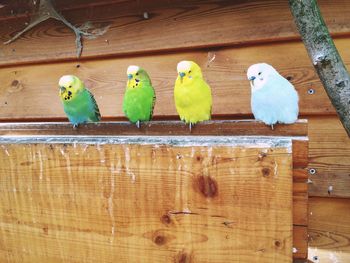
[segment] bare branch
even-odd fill
[[[336,48],[323,19],[316,0],[289,0],[290,9],[294,17],[295,22],[311,60],[331,101],[336,110],[339,117],[350,138],[350,76]]]
[[[84,36],[90,38],[94,38],[103,34],[107,31],[107,27],[103,29],[96,33],[92,33],[76,27],[66,20],[62,15],[57,12],[52,3],[52,0],[40,0],[39,5],[28,26],[18,33],[8,41],[4,42],[4,44],[8,44],[16,40],[22,35],[40,23],[49,19],[52,18],[62,22],[74,32],[76,36],[77,57],[80,57],[83,48],[82,41],[81,37]]]

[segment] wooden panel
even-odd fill
[[[65,74],[74,74],[80,77],[93,92],[98,103],[103,117],[112,118],[123,116],[122,109],[122,100],[126,83],[126,68],[132,63],[143,67],[149,72],[156,91],[157,97],[154,114],[158,117],[168,117],[177,115],[173,101],[173,86],[177,75],[176,66],[179,61],[186,59],[197,61],[202,67],[205,78],[212,87],[213,99],[213,115],[239,116],[251,114],[250,105],[250,87],[246,75],[247,68],[254,63],[264,61],[273,65],[296,86],[300,96],[300,110],[302,115],[313,114],[336,114],[310,62],[302,43],[293,42],[263,46],[256,46],[236,48],[227,48],[217,50],[170,54],[163,55],[86,61],[78,63],[62,63],[12,67],[0,69],[0,78],[2,85],[0,89],[0,119],[4,120],[19,118],[44,118],[48,119],[65,117],[58,95],[58,79]],[[339,39],[336,43],[347,65],[350,65],[350,58],[350,39]],[[310,95],[307,90],[314,89],[314,94]]]
[[[344,262],[350,262],[350,199],[328,198],[310,198],[310,211],[309,230],[310,240],[309,259],[313,262],[327,263]]]
[[[235,45],[245,43],[265,42],[299,38],[286,1],[275,0],[265,1],[225,1],[219,0],[197,1],[137,1],[117,1],[113,4],[88,5],[84,6],[80,0],[77,4],[66,4],[74,1],[58,1],[58,9],[65,9],[62,13],[71,23],[80,25],[88,21],[94,28],[109,26],[107,33],[101,37],[91,40],[84,41],[83,57],[91,57],[127,54],[146,53],[162,50],[174,50],[203,47]],[[0,55],[0,65],[63,59],[75,59],[76,55],[74,34],[59,21],[50,20],[34,28],[20,39],[9,45],[3,46]],[[350,2],[342,0],[335,0],[331,2],[324,0],[320,1],[322,11],[328,26],[335,35],[350,33],[350,19],[347,15],[350,11]],[[14,19],[8,19],[0,22],[0,39],[3,43],[24,27],[25,23],[30,21],[28,17],[19,17],[14,13]],[[144,19],[143,13],[148,11],[149,19]],[[11,11],[17,9],[7,8]]]
[[[309,141],[307,140],[297,140],[293,141],[293,167],[296,168],[305,168],[308,164],[308,157],[309,145]]]
[[[257,157],[263,148],[222,146],[211,146],[183,147],[167,145],[101,145],[97,146],[49,144],[15,145],[5,145],[0,153],[0,186],[2,190],[0,206],[0,259],[4,262],[192,262],[229,262],[235,259],[244,262],[290,262],[292,255],[292,239],[291,194],[292,186],[291,153],[282,146],[278,148],[266,148],[268,155],[261,161],[257,162]]]
[[[294,226],[293,229],[293,248],[296,248],[294,249],[293,249],[294,255],[293,253],[294,258],[300,258],[298,259],[307,258],[308,250],[308,231],[307,227],[303,226]]]
[[[309,151],[310,161],[309,168],[315,169],[316,173],[310,176],[312,183],[309,184],[309,192],[311,196],[349,197],[350,197],[350,140],[337,117],[327,117],[326,116],[309,118],[309,125],[310,153]],[[330,193],[327,192],[331,189]]]

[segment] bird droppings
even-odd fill
[[[197,186],[199,190],[205,197],[209,198],[213,198],[217,196],[218,194],[218,185],[215,179],[214,179],[209,176],[204,176],[202,175],[198,177],[197,182]]]
[[[277,177],[278,173],[278,164],[275,160],[274,162],[274,176]]]
[[[115,178],[116,168],[113,161],[112,163],[111,161],[111,168],[110,166],[111,173],[110,178],[111,176],[111,183],[110,194],[108,198],[108,212],[111,222],[111,234],[110,243],[112,243],[114,242],[115,230],[115,226],[114,207],[114,203],[113,201],[115,189]]]
[[[215,60],[216,56],[217,55],[213,52],[208,52],[208,56],[207,67],[210,67],[210,64]]]
[[[328,195],[330,195],[333,191],[333,186],[331,185],[329,186],[328,187]]]
[[[41,151],[38,152],[39,160],[39,166],[40,170],[39,175],[39,179],[42,180],[43,178],[43,163]]]
[[[261,151],[258,156],[258,160],[260,161],[264,159],[267,155],[267,152]]]

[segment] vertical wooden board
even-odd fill
[[[0,259],[5,262],[292,262],[292,161],[290,149],[283,147],[278,148],[211,146],[184,147],[167,145],[115,145],[45,144],[20,144],[16,145],[3,145],[0,154]],[[261,158],[262,150],[268,154]]]
[[[308,252],[308,228],[305,226],[294,226],[293,229],[293,254],[294,258],[305,259],[307,258]]]
[[[334,198],[310,197],[310,201],[309,233],[310,239],[309,246],[309,258],[311,262],[329,263],[333,263],[337,262],[342,263],[350,262],[350,199]]]

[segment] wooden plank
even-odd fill
[[[309,185],[309,190],[310,196],[348,197],[350,197],[350,140],[337,117],[331,117],[321,116],[319,117],[309,117],[309,124],[310,152],[309,151],[310,160],[309,169],[314,169],[315,174],[310,174],[311,183]],[[333,190],[329,192],[329,194],[327,190]]]
[[[80,0],[76,6],[66,3],[74,1],[57,1],[58,9],[65,9],[61,12],[71,23],[80,25],[89,21],[95,28],[108,26],[108,30],[102,37],[84,41],[83,57],[88,58],[100,56],[125,55],[158,51],[187,49],[220,46],[239,45],[246,43],[268,42],[299,38],[286,1],[273,0],[267,1],[230,1],[226,0],[206,1],[144,1],[133,1],[114,1],[110,4],[92,5],[88,3],[84,6]],[[0,56],[0,64],[5,65],[22,63],[45,62],[49,60],[76,59],[76,51],[74,34],[59,21],[50,20],[34,28],[12,44],[3,47]],[[350,19],[347,15],[350,11],[350,5],[349,1],[337,0],[332,1],[320,0],[320,4],[323,15],[329,28],[335,36],[349,34],[350,30]],[[29,17],[18,17],[22,14],[14,14],[14,19],[1,20],[0,27],[0,39],[2,43],[24,28],[25,23],[29,22]],[[148,12],[150,19],[143,19],[143,12]],[[10,12],[17,9],[9,8]]]
[[[350,262],[350,199],[330,198],[320,198],[312,197],[310,200],[310,211],[309,230],[310,240],[309,259],[313,262],[331,263],[338,262]]]
[[[308,224],[308,195],[307,191],[303,193],[297,193],[296,194],[295,189],[293,186],[293,224],[296,226],[307,226]],[[295,182],[293,185],[294,186]]]
[[[308,159],[309,145],[309,141],[307,140],[296,140],[294,141],[293,142],[293,167],[296,168],[305,168],[308,164],[309,160]]]
[[[293,229],[293,248],[296,248],[294,249],[293,250],[293,257],[296,258],[302,259],[307,258],[308,252],[308,231],[307,227],[303,226],[294,226]]]
[[[176,68],[177,63],[182,60],[194,60],[202,67],[205,78],[212,87],[214,116],[234,116],[251,115],[250,102],[250,87],[246,75],[247,68],[254,63],[264,61],[273,65],[285,77],[291,80],[298,90],[300,98],[300,115],[319,114],[336,114],[314,70],[306,53],[304,45],[300,42],[292,42],[290,43],[234,48],[226,48],[218,50],[178,53],[151,56],[119,58],[87,61],[76,63],[71,62],[25,66],[18,66],[0,69],[0,78],[2,85],[0,92],[0,120],[44,118],[48,119],[65,117],[58,95],[58,79],[65,74],[74,74],[80,77],[93,92],[104,118],[115,118],[124,116],[122,110],[122,101],[126,84],[126,70],[129,64],[139,65],[145,68],[150,74],[157,96],[154,113],[156,117],[164,117],[178,116],[173,101],[173,86],[177,75]],[[350,65],[350,51],[348,47],[350,43],[350,37],[335,41],[347,65]],[[313,95],[308,93],[310,89],[314,91]],[[46,105],[50,101],[50,108]]]
[[[292,185],[291,154],[287,147],[266,148],[268,154],[262,162],[257,162],[256,158],[264,147],[200,146],[142,145],[144,144],[87,146],[78,144],[74,145],[26,144],[6,145],[6,150],[0,151],[0,187],[3,193],[0,197],[0,257],[8,262],[182,262],[229,262],[235,259],[246,262],[292,262],[292,218],[291,214],[292,196]],[[274,176],[273,168],[281,176]]]
[[[307,181],[308,177],[309,177],[308,170],[305,168],[300,168],[298,169],[293,169],[293,178],[294,180]]]
[[[308,126],[307,120],[302,119],[291,125],[276,125],[273,131],[269,126],[254,120],[230,120],[208,121],[200,123],[194,126],[190,132],[188,125],[180,121],[154,121],[142,123],[139,129],[135,125],[128,122],[101,122],[96,124],[92,123],[81,125],[77,129],[73,129],[72,125],[66,122],[56,123],[0,123],[0,136],[29,135],[57,135],[102,135],[106,136],[113,135],[171,135],[176,136],[187,135],[196,136],[200,135],[217,136],[285,136],[297,137],[294,139],[306,139]],[[299,147],[296,150],[300,153],[304,148]],[[304,144],[299,145],[304,146]]]

